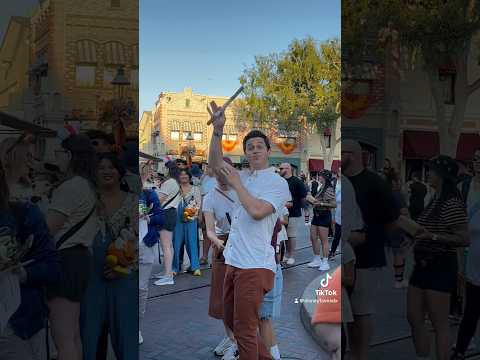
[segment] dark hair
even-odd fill
[[[326,177],[321,173],[319,173],[318,176],[323,178],[325,182],[320,192],[319,191],[316,197],[324,196],[323,195],[326,191],[329,188],[333,188],[332,180]]]
[[[102,160],[109,160],[113,166],[118,172],[121,178],[125,175],[126,171],[125,167],[123,165],[116,154],[114,153],[101,153],[97,155],[97,169]]]
[[[245,153],[247,141],[253,138],[261,138],[263,139],[268,150],[270,150],[271,147],[270,144],[268,137],[262,132],[258,130],[252,130],[244,137],[243,142],[243,149]]]
[[[68,166],[75,175],[83,177],[93,183],[95,182],[96,158],[96,154],[90,142],[89,138],[83,135],[74,135],[62,141],[62,147],[70,152],[72,157]]]
[[[189,177],[190,182],[192,179],[192,175],[189,169],[179,169],[178,172],[178,178],[179,180],[180,175],[185,174],[187,174]]]
[[[443,178],[442,189],[440,194],[437,199],[432,199],[428,205],[427,209],[434,206],[428,217],[430,221],[431,220],[438,221],[442,207],[448,200],[456,198],[461,199],[461,195],[456,183],[456,182]]]
[[[178,180],[178,177],[180,173],[180,169],[176,166],[172,166],[168,168],[168,176],[173,179]]]

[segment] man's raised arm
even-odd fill
[[[213,132],[210,143],[209,154],[209,160],[208,158],[209,165],[213,170],[217,172],[223,165],[223,160],[222,141],[223,131],[225,123],[225,114],[222,108],[217,106],[217,104],[212,100],[211,105],[213,113],[212,115],[213,121]]]

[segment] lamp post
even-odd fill
[[[191,167],[192,163],[192,158],[195,154],[196,150],[196,148],[193,142],[194,142],[194,138],[191,131],[189,131],[186,138],[187,144],[187,162],[189,167]]]
[[[126,92],[127,88],[130,84],[130,82],[126,76],[125,73],[123,66],[122,66],[118,68],[117,73],[111,83],[114,87],[114,97],[119,100],[122,99],[126,97]]]
[[[111,83],[114,87],[114,97],[112,101],[112,110],[113,114],[112,131],[115,141],[115,147],[117,151],[121,151],[121,147],[125,144],[127,135],[126,131],[131,113],[129,106],[129,100],[127,96],[127,89],[130,84],[130,82],[126,76],[123,66],[118,68],[117,73]]]

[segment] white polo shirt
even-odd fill
[[[275,273],[277,267],[274,255],[274,249],[271,244],[274,229],[279,213],[287,202],[291,200],[291,196],[287,181],[274,172],[274,167],[262,170],[257,170],[252,172],[248,169],[242,170],[240,176],[243,185],[250,194],[256,198],[263,200],[271,204],[275,210],[275,212],[260,220],[256,220],[251,217],[239,201],[234,208],[229,238],[226,248],[223,252],[226,264],[242,269],[251,269],[258,268],[270,270]]]
[[[236,192],[232,190],[223,191],[215,187],[212,191],[208,192],[203,201],[202,206],[202,211],[213,213],[215,218],[215,231],[217,235],[227,235],[230,231],[230,224],[226,215],[228,212],[231,218],[232,216],[234,207],[238,204],[238,198]]]

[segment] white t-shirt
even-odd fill
[[[282,228],[277,237],[277,243],[288,240],[287,229],[286,231],[285,225],[282,224]],[[289,213],[289,212],[288,208],[284,207],[283,207],[282,211],[279,214],[279,216],[283,218],[288,217]]]
[[[341,180],[338,180],[335,189],[336,204],[336,208],[334,209],[335,217],[335,222],[339,225],[341,225]]]
[[[96,194],[89,184],[87,180],[78,176],[76,176],[64,182],[53,192],[51,202],[47,210],[54,210],[67,216],[67,220],[55,237],[55,243],[71,228],[86,218],[86,217],[96,205]],[[95,210],[86,222],[77,232],[64,242],[60,249],[63,249],[79,245],[90,247],[99,229],[99,221]]]
[[[233,210],[238,202],[238,198],[236,192],[232,190],[227,191],[223,191],[215,187],[214,190],[207,193],[203,200],[202,211],[207,212],[213,213],[215,218],[215,233],[218,235],[225,235],[229,233],[230,229],[230,225],[228,221],[226,214],[228,212],[231,218],[232,216]],[[230,201],[226,196],[231,199]]]
[[[207,175],[205,175],[201,181],[201,195],[204,196],[212,190],[217,184],[216,178],[215,177],[211,177]]]
[[[275,212],[260,220],[253,219],[247,212],[240,202],[237,203],[233,211],[232,224],[227,245],[224,251],[225,263],[232,266],[242,269],[264,268],[276,272],[275,252],[271,244],[272,237],[278,214],[291,198],[287,181],[274,172],[274,167],[262,170],[257,170],[252,172],[246,169],[240,172],[240,177],[243,185],[250,194],[256,198],[263,200],[271,204]]]
[[[165,209],[173,208],[177,208],[181,200],[181,197],[179,192],[180,188],[176,180],[171,178],[162,183],[160,189],[158,189],[158,196],[161,197],[167,195],[166,199],[162,202],[162,206],[168,202],[169,202]]]

